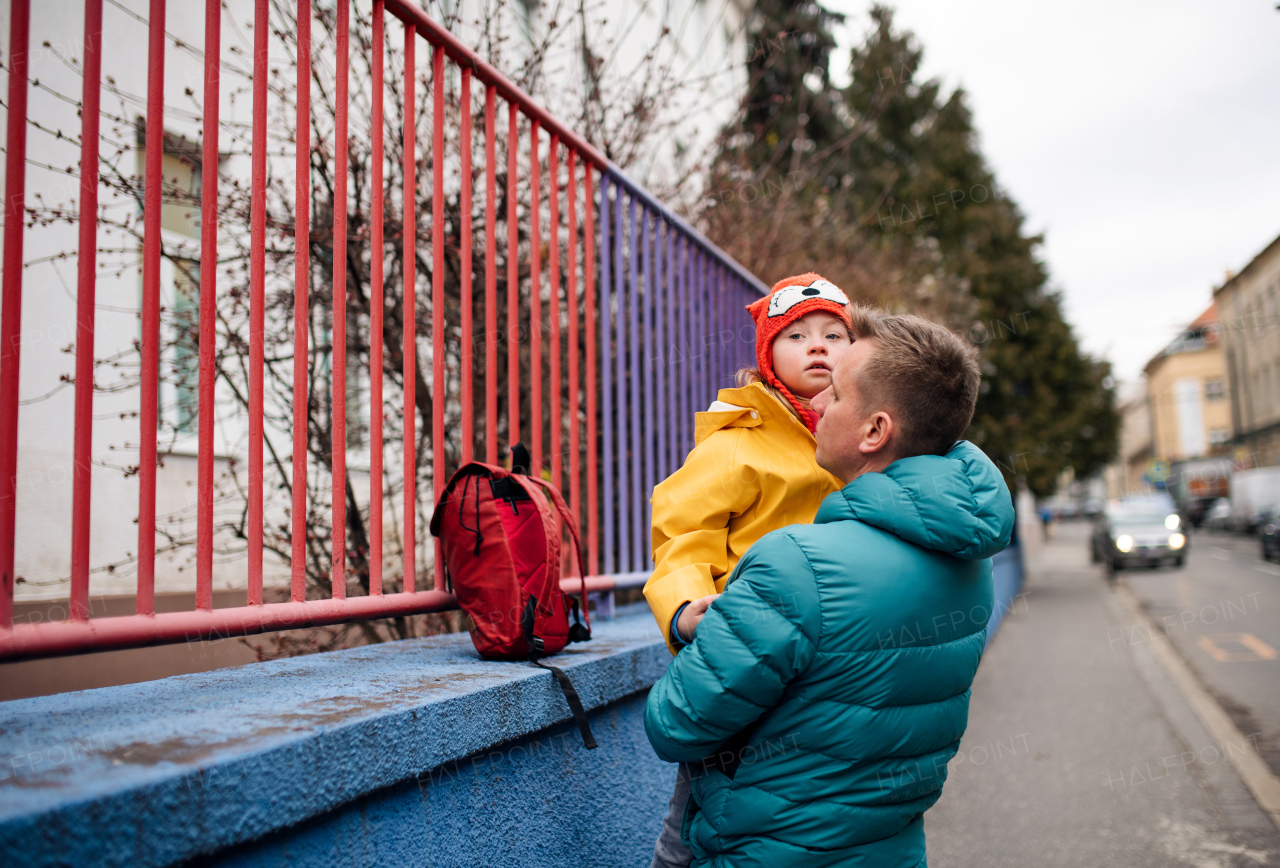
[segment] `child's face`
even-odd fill
[[[796,320],[774,338],[772,345],[774,371],[783,384],[795,395],[808,399],[830,386],[835,365],[851,345],[848,331],[842,319],[828,311],[814,311]]]

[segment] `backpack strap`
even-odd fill
[[[529,662],[552,673],[564,695],[584,743],[585,748],[592,749],[598,746],[591,731],[584,707],[576,690],[567,674],[560,668],[543,663],[540,659],[544,647],[541,639],[533,635],[536,608],[538,604],[537,598],[531,595],[522,616],[522,624],[529,650]]]
[[[461,529],[470,533],[474,536],[473,555],[478,557],[484,538],[480,528],[480,477],[494,479],[496,474],[506,475],[505,471],[500,468],[478,462],[471,462],[458,470],[448,482],[434,508],[429,524],[429,530],[432,536],[440,537],[441,521],[446,503],[461,482],[462,488],[458,503],[458,524]],[[473,527],[466,526],[465,511],[468,490],[474,483],[475,489],[473,500]],[[446,560],[443,565],[446,591],[453,592],[452,576]]]
[[[534,665],[549,670],[556,679],[568,703],[586,749],[593,749],[598,746],[591,731],[583,705],[577,692],[566,673],[560,668],[543,663],[535,657],[531,657],[530,662]]]
[[[508,478],[528,494],[533,505],[543,513],[544,527],[548,517],[547,513],[551,513],[551,517],[554,521],[554,514],[542,488],[536,484],[539,480],[521,473],[512,473]],[[553,574],[556,589],[559,589],[559,557],[560,541],[559,534],[548,533],[544,534],[546,546],[545,560],[548,572]]]
[[[465,477],[458,505],[459,511],[458,524],[461,529],[472,533],[474,537],[473,556],[479,556],[483,540],[483,535],[480,529],[479,507],[480,489],[480,481],[473,473]],[[475,483],[475,493],[473,499],[474,527],[468,527],[465,522],[465,509],[468,489],[474,479]],[[446,579],[448,573],[446,564]]]
[[[511,465],[511,473],[528,476],[532,463],[528,448],[521,441],[510,447]]]
[[[530,477],[530,480],[542,487],[550,497],[564,523],[568,527],[573,544],[580,580],[580,592],[582,609],[586,622],[586,636],[573,641],[584,641],[590,638],[589,608],[587,604],[587,592],[585,584],[586,571],[583,560],[580,535],[576,517],[568,507],[557,488],[545,480]],[[574,601],[575,616],[577,612],[577,601]]]
[[[443,512],[443,508],[449,497],[459,484],[465,484],[473,476],[494,477],[507,475],[507,471],[502,468],[480,462],[471,462],[458,469],[449,480],[447,484],[435,506],[429,525],[429,530],[432,536],[439,536],[440,530],[440,522]]]
[[[574,623],[570,629],[570,641],[586,641],[591,639],[584,566],[581,549],[580,537],[577,527],[576,519],[568,508],[558,490],[550,483],[539,478],[520,474],[513,474],[509,477],[524,489],[537,504],[540,495],[546,495],[569,530],[573,543],[580,579],[580,592],[582,613],[586,623],[584,628],[578,619],[579,601],[569,597],[573,604]],[[553,548],[558,548],[558,540],[554,544],[548,534],[548,565],[551,569],[551,556]],[[553,569],[558,573],[559,565],[558,559]],[[559,588],[559,578],[557,574],[555,587]]]

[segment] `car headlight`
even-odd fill
[[[1123,553],[1131,551],[1134,541],[1130,535],[1122,534],[1116,538],[1115,543],[1116,549]]]
[[[1168,540],[1168,544],[1171,549],[1180,549],[1186,544],[1186,537],[1180,533],[1172,533]]]
[[[1180,526],[1180,517],[1176,514],[1171,514],[1166,517],[1164,524],[1168,530],[1177,530]]]

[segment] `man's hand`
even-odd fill
[[[711,604],[721,595],[713,594],[691,601],[682,611],[677,621],[677,628],[681,636],[692,643],[697,627]]]

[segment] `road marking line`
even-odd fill
[[[1280,652],[1252,634],[1246,633],[1242,633],[1239,641],[1245,646],[1250,648],[1256,653],[1264,659],[1275,659],[1280,656]]]
[[[1253,850],[1242,845],[1235,845],[1217,842],[1202,842],[1197,845],[1199,849],[1245,856],[1260,865],[1265,865],[1272,851]]]
[[[1280,575],[1280,568],[1272,564],[1258,564],[1253,568],[1257,571],[1272,575]]]
[[[1248,633],[1232,633],[1228,634],[1207,634],[1197,637],[1197,643],[1210,657],[1219,662],[1246,662],[1275,659],[1280,656],[1279,652],[1257,637]],[[1218,643],[1229,643],[1243,646],[1251,650],[1243,652],[1231,651],[1222,647]]]
[[[1211,556],[1218,560],[1227,561],[1231,559],[1230,552],[1220,547],[1215,546],[1212,551]]]
[[[1169,675],[1212,738],[1217,741],[1260,806],[1280,829],[1280,779],[1260,757],[1226,713],[1201,684],[1172,646],[1169,639],[1159,632],[1143,612],[1137,600],[1127,586],[1117,585],[1115,595],[1127,609],[1133,621],[1138,624],[1146,624],[1150,641],[1148,646]]]

